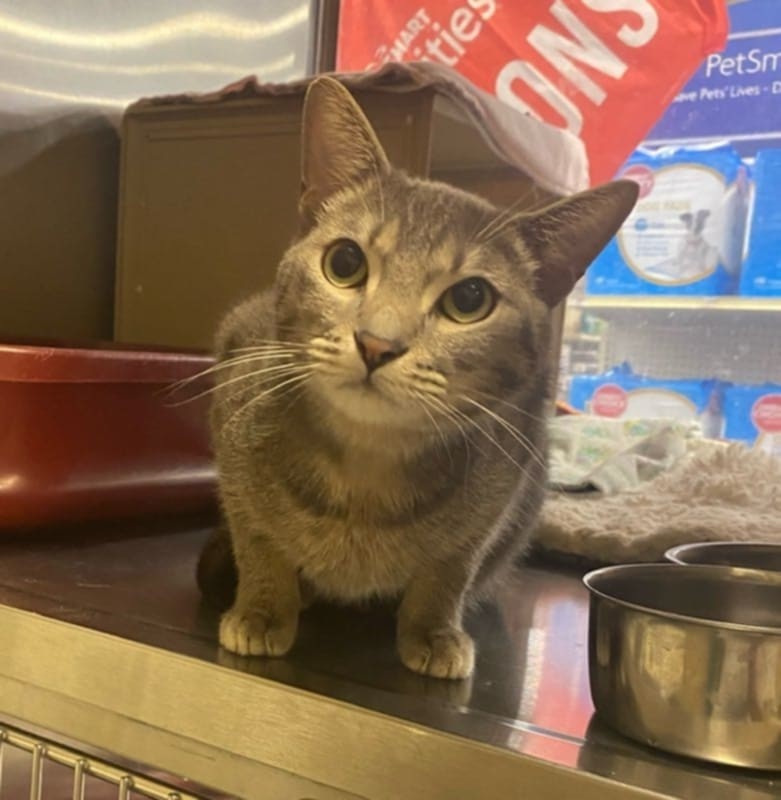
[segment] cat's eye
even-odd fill
[[[442,296],[440,302],[440,309],[445,315],[456,322],[464,324],[477,322],[487,317],[493,309],[496,303],[496,293],[492,286],[484,279],[475,277],[463,280],[448,289]]]
[[[325,276],[334,285],[341,288],[349,288],[357,286],[363,283],[367,277],[368,267],[365,255],[357,243],[348,239],[341,239],[330,245],[324,253],[322,265]]]

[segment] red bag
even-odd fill
[[[341,0],[337,64],[338,71],[371,70],[389,61],[432,60],[452,66],[478,86],[516,108],[580,136],[589,156],[591,182],[597,184],[610,178],[658,119],[707,54],[724,47],[728,26],[725,0],[426,0]]]

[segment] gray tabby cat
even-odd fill
[[[319,78],[309,88],[304,109],[302,233],[281,260],[274,289],[247,300],[227,316],[216,338],[220,363],[212,419],[222,505],[230,533],[219,534],[203,552],[198,576],[205,593],[215,593],[215,577],[230,575],[233,559],[239,575],[233,605],[222,617],[218,638],[225,649],[244,655],[283,656],[295,641],[300,610],[312,596],[350,604],[376,597],[398,597],[397,645],[402,662],[413,671],[443,678],[463,678],[473,670],[474,644],[461,625],[466,606],[491,594],[525,547],[543,498],[545,479],[544,406],[548,376],[550,309],[562,300],[631,210],[638,192],[633,182],[616,182],[573,197],[534,214],[502,214],[485,201],[446,185],[411,178],[391,167],[369,123],[346,89],[334,79]]]

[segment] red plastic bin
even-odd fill
[[[94,349],[65,346],[0,344],[0,529],[24,528],[76,521],[207,510],[215,505],[215,470],[208,445],[207,398],[176,404],[189,395],[184,391],[172,399],[165,391],[176,382],[207,369],[214,361],[206,355],[174,352],[154,352],[113,347]]]

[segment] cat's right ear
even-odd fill
[[[320,77],[310,84],[304,102],[302,133],[302,192],[299,204],[299,210],[305,225],[311,225],[318,210],[329,196],[346,186],[372,176],[379,178],[390,170],[388,160],[369,122],[349,92],[339,81],[329,77]]]
[[[537,212],[520,214],[517,219],[518,229],[539,265],[536,271],[536,293],[551,309],[566,297],[591,263],[616,233],[633,208],[638,197],[639,185],[631,180],[618,180],[563,199]]]

